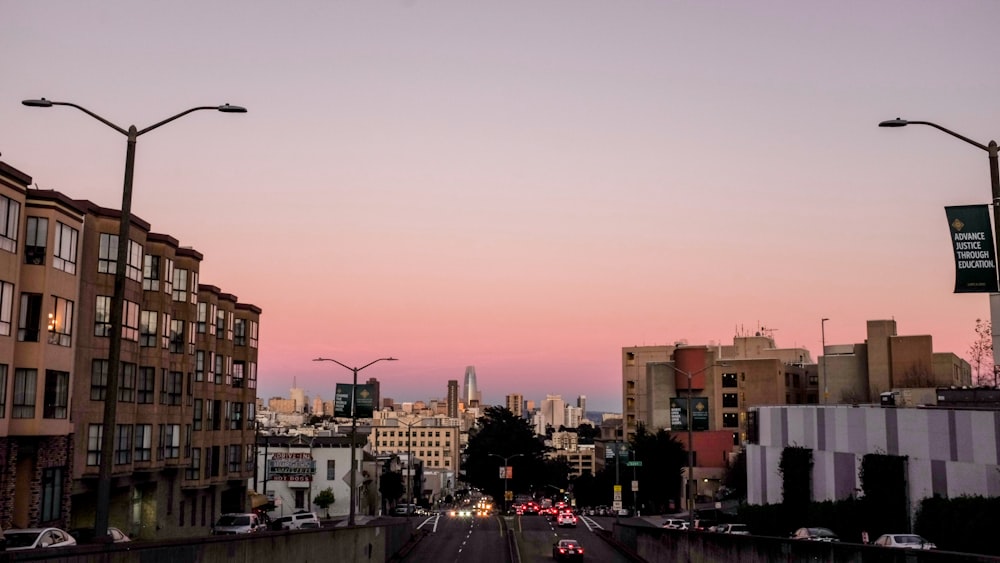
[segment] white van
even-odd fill
[[[262,524],[259,516],[255,513],[230,513],[221,515],[211,529],[211,535],[230,535],[251,533],[255,533],[262,530]]]
[[[315,513],[309,512],[301,512],[277,518],[273,521],[272,529],[281,530],[294,530],[306,528],[317,528],[321,527],[320,521]]]

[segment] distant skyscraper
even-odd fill
[[[458,408],[459,400],[459,385],[458,380],[449,380],[447,387],[447,416],[453,418],[457,418],[459,410]]]
[[[481,395],[477,385],[475,369],[474,366],[467,366],[465,372],[463,394],[462,399],[468,407],[474,404],[479,404],[481,401]]]
[[[303,413],[308,410],[305,393],[304,389],[295,387],[295,381],[293,377],[293,386],[290,390],[290,398],[294,404],[294,411]]]
[[[586,406],[587,398],[584,394],[577,397],[577,406],[581,411],[581,417],[586,418]]]
[[[378,380],[374,377],[368,379],[367,384],[375,386],[373,392],[374,396],[374,400],[373,405],[380,405],[380,384]]]
[[[523,417],[523,395],[519,394],[508,394],[506,397],[506,408],[512,412],[517,417]]]
[[[545,424],[551,425],[554,430],[558,430],[560,426],[565,426],[565,402],[560,395],[547,395],[546,399],[542,401],[540,410]]]

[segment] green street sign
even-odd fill
[[[627,464],[628,467],[641,467],[642,465],[642,461],[628,461]]]

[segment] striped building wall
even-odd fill
[[[814,501],[845,499],[861,487],[858,475],[863,455],[870,453],[908,456],[907,475],[911,509],[915,509],[922,499],[936,494],[946,498],[967,495],[1000,496],[1000,411],[946,409],[942,408],[885,408],[875,405],[802,406],[760,407],[756,409],[757,427],[756,437],[747,446],[748,500],[750,504],[776,504],[782,501],[781,477],[777,468],[783,450],[787,445],[813,449],[812,491]]]

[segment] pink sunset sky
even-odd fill
[[[803,346],[819,356],[823,316],[828,344],[862,342],[866,320],[896,318],[900,334],[932,334],[935,349],[967,357],[977,319],[990,317],[986,295],[954,295],[954,267],[943,206],[990,201],[987,153],[926,126],[882,130],[877,123],[892,118],[933,121],[983,143],[1000,135],[1000,80],[994,49],[1000,1],[627,1],[606,0],[193,2],[0,0],[0,158],[46,188],[108,207],[120,207],[125,138],[73,108],[28,109],[20,100],[40,97],[79,104],[122,126],[145,127],[192,106],[232,103],[249,108],[244,116],[199,111],[138,139],[133,213],[205,255],[200,279],[261,308],[259,395],[287,395],[294,379],[311,395],[332,399],[335,382],[350,382],[350,371],[311,359],[323,355],[357,367],[384,355],[398,357],[360,372],[383,382],[383,394],[400,401],[437,398],[473,364],[486,402],[497,403],[514,391],[530,399],[586,394],[590,409],[621,411],[621,347],[633,345],[730,343],[738,330],[772,329],[779,347]]]

